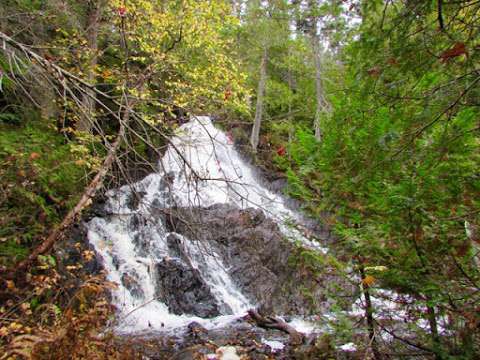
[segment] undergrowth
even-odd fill
[[[84,162],[80,160],[71,142],[65,141],[65,137],[61,134],[45,120],[39,119],[33,112],[28,120],[17,120],[14,124],[0,121],[0,265],[9,266],[20,260],[27,255],[29,249],[40,239],[47,234],[52,227],[61,220],[66,211],[74,204],[85,185],[86,176],[86,170]]]
[[[94,254],[83,245],[78,244],[80,256],[75,265],[59,266],[65,259],[57,258],[53,255],[40,255],[38,261],[24,273],[17,274],[13,277],[0,277],[0,359],[82,359],[135,358],[127,351],[118,352],[115,339],[106,327],[113,315],[113,310],[109,302],[109,291],[114,285],[106,281],[103,275],[94,275],[82,270],[83,264],[91,260]],[[29,254],[30,250],[41,242],[75,204],[82,193],[89,178],[90,170],[95,168],[95,159],[90,148],[94,142],[87,142],[80,137],[70,139],[55,126],[51,120],[41,118],[36,112],[25,110],[27,114],[3,113],[0,117],[0,270],[15,269],[14,265]]]

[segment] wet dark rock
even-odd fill
[[[134,242],[136,252],[141,256],[146,256],[149,249],[149,241],[143,234],[139,233],[133,236],[133,244]]]
[[[187,328],[189,332],[195,333],[204,332],[209,332],[199,323],[194,321],[189,324],[188,324]]]
[[[155,266],[157,281],[157,296],[168,306],[170,311],[176,314],[189,314],[198,316],[204,318],[210,318],[220,315],[219,307],[207,284],[201,277],[199,271],[190,267],[181,261],[176,259],[164,259]]]
[[[130,225],[129,225],[131,228],[136,229],[143,225],[144,224],[144,220],[142,218],[140,214],[134,214],[130,217],[129,222],[130,220]]]
[[[143,355],[149,359],[205,359],[206,354],[215,354],[219,348],[234,346],[237,353],[242,359],[259,360],[275,359],[280,360],[295,359],[292,347],[288,345],[289,335],[275,330],[259,328],[241,319],[239,321],[216,329],[206,330],[199,324],[194,322],[189,325],[185,334],[172,335],[155,333],[150,336],[139,338],[131,338],[127,340],[128,348],[134,348],[136,352]],[[287,345],[283,349],[273,352],[269,345],[264,343],[263,339],[275,340]]]
[[[202,325],[197,322],[191,322],[187,327],[187,332],[186,336],[190,337],[197,340],[202,340],[207,341],[209,337],[208,330],[202,326]]]
[[[172,205],[172,196],[168,196],[166,197],[161,199],[159,198],[155,198],[150,205],[150,210],[153,215],[161,215],[163,210],[168,207]]]
[[[83,257],[82,253],[86,251],[94,251],[93,245],[89,244],[87,238],[87,230],[84,224],[80,223],[70,227],[69,232],[69,236],[55,247],[57,258],[60,260],[59,265],[60,267],[75,266],[81,263],[83,271],[88,274],[94,274],[99,272],[103,268],[94,256],[87,258]]]
[[[54,249],[57,270],[65,282],[63,287],[69,296],[72,296],[82,285],[85,280],[92,275],[99,274],[103,269],[103,264],[95,255],[95,248],[87,241],[87,230],[84,223],[80,223],[71,226],[66,232],[67,235],[65,239],[55,244]]]
[[[129,195],[126,205],[127,205],[129,209],[133,210],[137,210],[139,205],[146,194],[146,192],[144,191],[132,191]]]
[[[278,178],[280,179],[273,180],[270,184],[269,188],[270,190],[278,193],[282,193],[288,183],[286,179],[287,178]]]
[[[136,274],[130,274],[124,273],[121,278],[122,284],[129,290],[132,295],[138,298],[142,298],[144,295],[140,284],[139,283],[138,278]]]
[[[342,291],[349,295],[355,290],[343,278],[335,273],[334,269],[326,265],[321,269],[316,269],[315,273],[301,262],[300,254],[302,249],[285,238],[274,221],[266,217],[262,211],[257,209],[242,210],[231,205],[217,204],[207,208],[192,207],[174,209],[167,219],[169,228],[189,238],[208,242],[222,255],[223,261],[229,269],[230,274],[245,294],[256,301],[264,313],[306,315],[313,315],[325,311],[330,305],[326,300],[330,291],[338,294]],[[181,219],[189,219],[188,224]]]
[[[105,203],[104,199],[95,199],[95,200],[89,208],[85,212],[83,218],[84,221],[88,221],[95,217],[105,217],[109,214],[106,210]]]
[[[119,258],[117,256],[113,255],[112,256],[112,262],[116,270],[119,270],[121,264]]]
[[[173,172],[167,172],[161,179],[159,185],[159,190],[162,191],[169,191],[170,186],[173,184],[175,177],[175,173]]]
[[[185,263],[189,263],[189,258],[184,249],[181,238],[176,234],[172,233],[167,236],[167,245],[169,252],[170,256],[180,259]]]

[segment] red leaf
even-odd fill
[[[393,58],[389,58],[387,61],[388,64],[394,66],[398,65],[398,61],[395,58],[391,57]]]
[[[118,14],[120,17],[124,17],[125,16],[127,11],[126,8],[127,7],[122,7],[124,6],[120,7],[117,10]]]
[[[446,62],[450,59],[464,54],[464,55],[468,56],[467,50],[465,44],[460,42],[457,42],[452,48],[447,50],[443,52],[440,56],[442,62]]]
[[[285,157],[286,151],[286,150],[284,146],[280,146],[282,147],[278,148],[276,152],[278,153],[276,154],[283,157],[284,155]]]
[[[373,77],[378,77],[380,75],[381,71],[381,69],[377,66],[374,67],[368,70],[367,71],[368,74]]]
[[[39,153],[33,152],[32,152],[29,157],[29,160],[35,160],[39,158],[40,158],[41,155]]]

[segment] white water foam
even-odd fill
[[[155,211],[176,206],[208,206],[219,203],[236,205],[241,208],[261,208],[267,216],[275,220],[286,237],[301,242],[306,246],[326,251],[315,242],[308,239],[296,228],[288,224],[300,222],[300,217],[286,207],[283,198],[262,186],[250,168],[235,149],[229,136],[215,127],[209,117],[195,117],[190,122],[179,127],[159,165],[160,171],[152,174],[138,182],[107,193],[109,199],[106,206],[109,216],[105,218],[93,218],[88,225],[88,238],[102,258],[110,280],[120,285],[113,293],[113,302],[119,308],[118,331],[127,333],[156,330],[172,330],[184,327],[194,320],[208,328],[223,326],[242,315],[254,305],[233,282],[219,256],[211,249],[206,249],[191,239],[178,235],[193,265],[199,272],[218,302],[231,310],[214,319],[204,319],[189,315],[175,315],[169,311],[167,305],[156,299],[154,265],[168,256],[167,237],[169,233],[160,219],[155,217]],[[137,193],[143,194],[136,207],[131,205]],[[128,288],[123,284],[127,281],[134,285]],[[302,322],[303,331],[311,329]],[[164,181],[167,176],[172,181]]]

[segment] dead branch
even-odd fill
[[[111,146],[103,163],[100,169],[85,190],[76,206],[72,209],[69,212],[63,220],[38,247],[35,248],[26,259],[20,262],[16,267],[16,271],[21,271],[27,268],[30,264],[36,260],[38,256],[48,251],[64,234],[65,229],[72,225],[81,213],[83,209],[90,204],[98,189],[101,188],[103,181],[115,159],[117,151],[120,146],[125,135],[125,124],[128,123],[130,111],[129,107],[127,107],[124,112],[123,120],[120,124],[120,129],[115,141]]]
[[[55,243],[64,236],[64,231],[76,221],[84,208],[90,204],[97,191],[102,187],[104,179],[110,169],[117,158],[117,151],[125,140],[129,121],[133,112],[133,108],[129,101],[128,94],[123,94],[124,102],[115,102],[119,108],[120,114],[117,115],[110,109],[109,113],[115,116],[119,123],[120,127],[114,142],[110,145],[106,142],[108,150],[107,155],[97,173],[89,184],[85,189],[78,203],[68,213],[63,220],[49,235],[44,241],[34,249],[26,259],[22,261],[16,266],[15,271],[23,271],[42,254],[50,250]],[[35,52],[31,50],[25,45],[17,42],[6,34],[0,32],[0,37],[3,41],[3,50],[6,51],[6,43],[19,50],[29,59],[31,63],[35,63],[41,67],[46,73],[50,73],[69,93],[75,99],[73,92],[67,88],[65,79],[70,79],[76,88],[90,96],[94,97],[88,91],[93,91],[99,93],[100,97],[106,95],[101,92],[96,90],[93,86],[42,57]],[[94,101],[99,102],[104,106],[96,97]],[[93,124],[95,119],[90,119]]]
[[[276,329],[284,332],[290,335],[291,339],[291,343],[295,344],[299,344],[303,343],[305,339],[305,335],[299,332],[294,328],[286,322],[280,318],[271,316],[262,316],[258,311],[254,309],[248,310],[248,314],[253,321],[260,327],[268,329]]]

